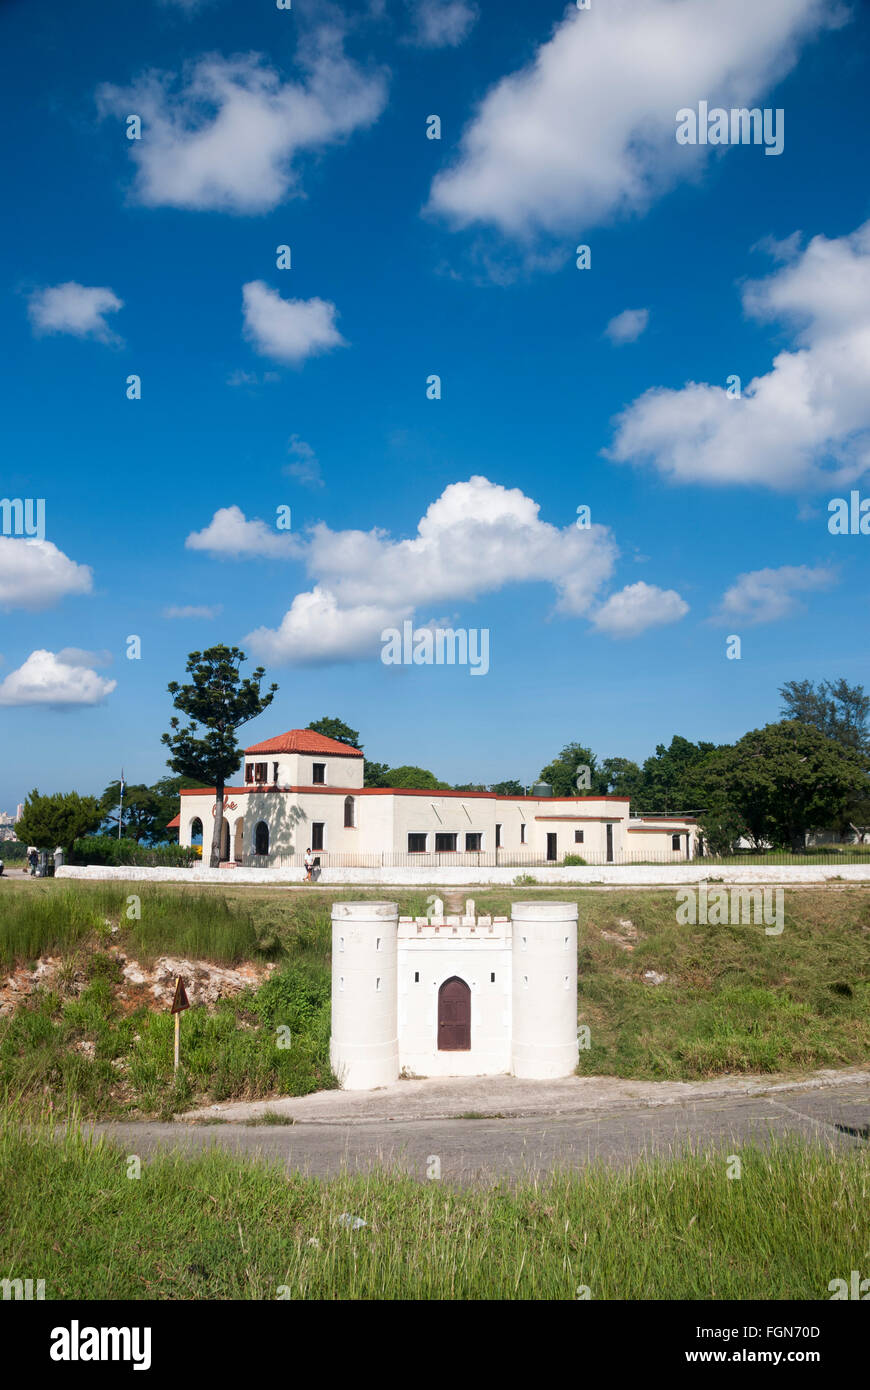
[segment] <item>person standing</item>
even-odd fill
[[[314,862],[314,857],[310,848],[307,848],[305,854],[304,861],[306,872],[306,882],[312,882],[312,873]]]
[[[30,876],[35,876],[38,863],[38,852],[35,847],[30,847],[28,854],[28,862],[30,866]]]

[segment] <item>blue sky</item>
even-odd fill
[[[187,653],[221,641],[242,645],[281,687],[272,709],[241,732],[243,745],[330,713],[358,728],[369,757],[422,764],[449,781],[531,778],[569,740],[641,760],[674,734],[726,742],[777,716],[784,680],[840,676],[869,685],[867,535],[831,536],[827,508],[833,496],[870,496],[870,244],[866,146],[870,20],[866,7],[788,0],[713,6],[694,0],[616,0],[591,6],[424,0],[333,6],[142,0],[119,26],[114,3],[0,6],[6,140],[3,344],[6,436],[0,496],[46,499],[46,540],[0,535],[0,809],[12,808],[30,789],[100,791],[124,767],[129,780],[152,781],[166,771],[159,737],[172,712],[166,682],[182,677]],[[490,630],[490,669],[384,666],[379,632],[404,620]],[[784,148],[678,146],[674,113],[700,103],[784,110]],[[278,506],[292,508],[292,531],[275,530]],[[141,115],[142,140],[126,139],[128,114]],[[292,269],[276,268],[276,247],[291,245]],[[725,659],[730,634],[742,637],[741,660]],[[576,269],[577,245],[591,246],[591,269]],[[629,310],[629,341],[607,325]],[[575,527],[579,504],[591,507],[592,530]],[[141,377],[141,400],[125,398],[129,375]],[[441,400],[426,399],[429,375],[441,376]],[[129,635],[141,637],[141,659],[126,659]],[[441,140],[426,139],[430,115],[441,117]],[[741,376],[741,399],[724,395],[731,374]]]

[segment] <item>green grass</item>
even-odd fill
[[[27,1099],[48,1091],[64,1106],[77,1094],[87,1115],[116,1114],[131,1108],[162,1116],[200,1101],[301,1094],[335,1084],[328,1067],[331,902],[384,895],[351,890],[305,893],[266,888],[160,888],[137,884],[68,885],[50,881],[22,885],[0,901],[0,968],[50,953],[64,960],[56,994],[38,996],[11,1020],[0,1020],[0,1081]],[[703,1079],[730,1073],[789,1073],[866,1063],[870,1050],[870,893],[859,887],[785,889],[785,928],[780,936],[766,936],[763,926],[689,926],[676,923],[675,892],[555,890],[547,898],[579,903],[579,1023],[588,1027],[590,1047],[580,1050],[580,1073],[654,1080]],[[182,1071],[176,1081],[171,1074],[171,1019],[143,1012],[127,1017],[113,1006],[111,940],[144,961],[164,951],[227,963],[274,958],[280,969],[258,991],[222,1005],[214,1014],[192,1008],[183,1019]],[[539,897],[539,889],[509,887],[472,890],[478,912],[508,916],[512,901]],[[425,915],[429,890],[396,891],[400,913]],[[64,980],[85,968],[89,987],[79,999],[65,997]],[[135,888],[142,917],[127,918],[128,892]],[[277,1048],[277,1028],[290,1028],[291,1049]],[[644,982],[645,971],[667,975],[661,986]],[[627,918],[633,924],[634,940],[619,925]]]
[[[383,1171],[324,1182],[213,1151],[196,1159],[168,1153],[142,1163],[138,1179],[127,1152],[71,1132],[20,1131],[7,1119],[0,1135],[0,1277],[45,1279],[47,1299],[497,1299],[576,1299],[586,1287],[592,1299],[829,1299],[829,1281],[868,1269],[870,1163],[864,1150],[834,1155],[816,1148],[789,1146],[742,1150],[742,1177],[728,1180],[724,1156],[685,1155],[619,1172],[602,1166],[513,1185],[456,1189],[442,1182],[420,1182]],[[343,1212],[362,1217],[368,1224],[355,1232],[339,1222]]]

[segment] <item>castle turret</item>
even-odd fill
[[[330,1059],[333,1070],[346,1090],[367,1090],[397,1081],[399,1072],[397,973],[398,906],[394,902],[335,903],[332,912],[332,1027]]]
[[[552,902],[519,902],[512,905],[513,1034],[512,1039],[512,1071],[518,1078],[549,1079],[573,1074],[578,1061],[577,1020],[577,903]]]

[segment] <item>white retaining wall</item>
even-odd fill
[[[699,863],[672,865],[579,866],[560,868],[538,868],[530,871],[538,887],[566,885],[600,884],[621,886],[690,884],[705,881],[760,884],[784,884],[817,883],[829,880],[870,883],[870,863],[864,865],[721,867]],[[215,884],[291,884],[304,882],[304,869],[269,870],[253,868],[217,869],[149,868],[129,866],[64,866],[56,870],[56,878],[186,883],[192,885]],[[317,882],[330,886],[359,885],[421,886],[514,885],[517,877],[527,871],[517,868],[495,868],[448,867],[442,868],[325,868]]]

